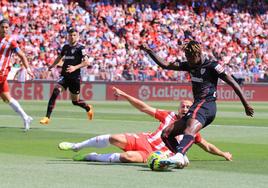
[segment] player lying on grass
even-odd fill
[[[157,109],[152,107],[148,105],[142,101],[131,96],[119,89],[113,86],[114,94],[117,96],[121,96],[130,102],[130,104],[142,112],[146,113],[151,116],[160,121],[160,124],[156,131],[152,133],[131,133],[108,135],[102,135],[95,137],[89,139],[82,142],[78,143],[63,142],[59,144],[59,149],[64,150],[69,150],[78,151],[84,148],[90,147],[99,148],[107,147],[111,144],[125,151],[121,153],[116,153],[102,154],[92,153],[74,156],[74,160],[96,161],[105,162],[126,162],[145,163],[148,157],[151,153],[155,151],[160,150],[168,154],[173,155],[173,154],[165,145],[161,139],[161,134],[163,129],[173,121],[179,119],[186,114],[189,108],[193,103],[190,101],[182,101],[178,110],[178,114],[170,111]],[[230,162],[232,159],[232,154],[228,152],[224,152],[219,149],[218,148],[201,137],[200,133],[195,134],[195,143],[199,146],[204,150],[212,154],[221,156]]]

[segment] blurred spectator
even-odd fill
[[[80,1],[54,0],[48,1],[36,0],[27,2],[0,1],[0,19],[6,17],[13,23],[12,30],[21,47],[27,54],[35,68],[37,79],[57,79],[57,69],[50,73],[46,71],[47,65],[53,62],[65,40],[66,31],[68,27],[75,27],[80,33],[81,42],[88,47],[88,53],[91,58],[91,67],[82,71],[83,80],[106,80],[110,81],[125,80],[150,81],[171,81],[184,82],[190,76],[182,72],[169,71],[158,68],[151,59],[138,49],[138,45],[145,42],[157,52],[159,56],[167,61],[185,60],[181,48],[182,44],[193,37],[203,45],[205,57],[216,59],[238,79],[248,83],[265,80],[268,66],[268,15],[267,11],[268,2],[264,0],[248,0],[244,1],[224,0],[187,0],[153,1],[145,0],[140,3],[140,1],[100,0],[102,1],[86,0]]]

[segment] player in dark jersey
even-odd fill
[[[59,63],[64,56],[64,60],[62,68],[61,75],[57,83],[58,83],[54,89],[52,94],[49,100],[47,110],[46,117],[42,118],[40,121],[41,124],[45,125],[49,123],[51,114],[55,104],[57,98],[60,93],[68,88],[69,88],[71,98],[73,105],[79,106],[86,110],[89,120],[92,120],[94,114],[92,106],[87,104],[79,98],[80,88],[81,77],[80,73],[80,69],[88,65],[88,58],[85,51],[85,47],[78,43],[79,37],[79,33],[74,29],[72,28],[68,30],[69,36],[69,43],[63,46],[61,52],[54,62],[50,67],[49,65],[49,70]]]
[[[164,69],[190,72],[191,78],[194,101],[187,114],[181,119],[173,123],[173,126],[168,126],[162,133],[162,138],[168,148],[176,154],[166,160],[162,160],[161,163],[168,165],[175,164],[179,166],[184,166],[184,161],[183,156],[192,145],[194,141],[194,135],[200,131],[200,130],[208,125],[214,120],[216,113],[216,94],[218,78],[221,79],[231,86],[239,97],[245,109],[246,115],[253,116],[254,112],[253,108],[249,105],[244,96],[240,87],[232,77],[226,74],[223,67],[216,62],[205,59],[202,54],[201,46],[198,42],[191,40],[183,47],[187,61],[185,62],[176,61],[168,64],[156,55],[148,46],[142,45],[141,49],[147,53],[158,65]],[[183,140],[179,144],[174,137],[180,134],[184,134]]]

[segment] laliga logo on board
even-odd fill
[[[161,86],[157,87],[153,86],[152,87],[143,85],[139,88],[138,93],[138,95],[141,100],[147,100],[151,98],[158,99],[173,99],[177,100],[179,99],[183,99],[188,98],[186,99],[192,98],[192,93],[190,89],[185,88],[181,88],[170,86]]]
[[[144,85],[140,87],[138,93],[139,98],[143,100],[147,100],[150,96],[151,92],[149,86],[144,86]]]

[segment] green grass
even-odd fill
[[[58,102],[52,117],[50,126],[41,126],[38,122],[45,112],[47,101],[21,101],[21,105],[35,119],[30,132],[24,133],[22,129],[22,123],[19,117],[5,103],[0,103],[0,116],[1,120],[0,129],[0,187],[18,187],[23,188],[38,187],[90,187],[94,188],[111,187],[121,188],[130,187],[162,187],[202,187],[206,188],[211,187],[222,187],[263,188],[268,186],[268,102],[251,103],[255,110],[255,118],[246,117],[241,104],[234,102],[218,103],[218,114],[213,124],[201,131],[202,136],[225,151],[230,151],[233,155],[234,162],[228,162],[221,158],[204,152],[198,146],[193,146],[188,154],[191,163],[189,167],[182,170],[173,170],[169,172],[153,172],[143,164],[116,164],[89,162],[75,162],[70,159],[76,153],[59,151],[57,147],[58,143],[64,141],[80,141],[99,134],[149,131],[153,131],[159,124],[154,119],[134,109],[126,102],[104,102],[94,101],[95,111],[95,120],[88,122],[85,112],[68,102]],[[177,104],[169,102],[149,102],[149,104],[162,109],[177,110]],[[121,152],[115,146],[102,149],[84,149],[82,153],[96,151],[101,153],[112,152]]]

